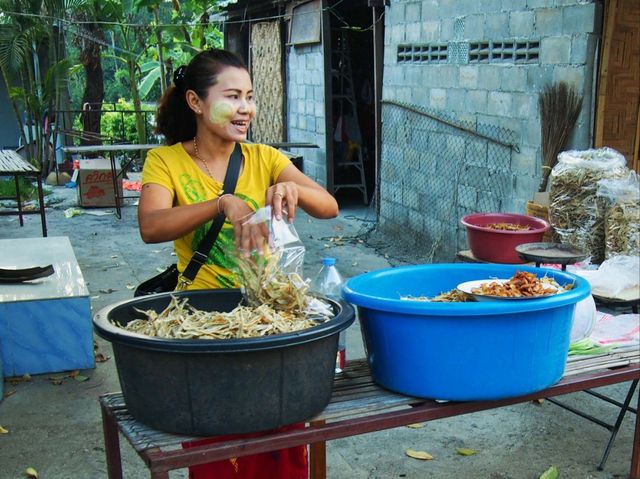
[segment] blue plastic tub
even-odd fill
[[[488,264],[431,264],[378,270],[350,278],[344,288],[345,299],[357,306],[368,360],[374,380],[383,387],[405,394],[425,398],[460,401],[498,399],[523,395],[547,388],[559,380],[563,374],[567,356],[575,304],[590,295],[590,287],[587,281],[577,276],[556,270],[523,266]],[[400,300],[405,296],[432,296],[453,289],[462,282],[490,278],[509,278],[519,270],[531,271],[541,277],[546,274],[562,285],[574,283],[573,290],[549,297],[523,300],[504,300],[458,303],[438,303]]]

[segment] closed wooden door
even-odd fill
[[[640,0],[606,0],[605,6],[604,33],[601,54],[599,77],[595,143],[595,147],[608,146],[614,148],[625,156],[630,167],[640,172],[638,158],[640,137]]]

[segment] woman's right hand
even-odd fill
[[[220,197],[221,204],[219,209],[224,212],[227,218],[232,224],[234,228],[236,246],[246,257],[253,252],[263,254],[265,245],[267,245],[269,233],[267,223],[261,222],[255,224],[248,222],[254,211],[241,199],[232,195]]]

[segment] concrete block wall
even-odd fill
[[[320,184],[326,187],[327,178],[326,173],[326,147],[324,81],[324,65],[322,45],[318,44],[300,46],[290,46],[287,55],[287,83],[288,97],[287,101],[288,109],[287,113],[288,137],[288,142],[301,142],[317,144],[320,148],[290,149],[294,152],[303,155],[303,167],[306,174]]]
[[[592,100],[595,55],[602,11],[598,2],[583,0],[489,0],[483,1],[461,0],[391,0],[385,19],[383,100],[402,102],[433,111],[436,116],[471,125],[475,130],[498,133],[498,139],[518,146],[507,156],[501,155],[496,161],[502,171],[500,181],[511,184],[508,198],[498,199],[482,189],[471,194],[469,184],[460,184],[459,192],[467,192],[457,213],[474,210],[469,198],[477,198],[476,211],[481,211],[480,202],[513,212],[523,213],[527,202],[537,189],[541,168],[541,141],[538,96],[545,85],[562,80],[572,83],[584,94],[583,109],[567,148],[588,148],[591,144]],[[381,163],[380,228],[387,232],[406,235],[407,223],[400,224],[403,195],[388,195],[395,189],[405,190],[407,185],[384,173],[404,168],[405,155],[391,155],[385,139],[397,138],[393,131],[407,126],[384,122],[383,127],[383,143]],[[469,52],[470,45],[481,43],[500,46],[501,42],[533,42],[528,52],[538,55],[527,63],[490,59],[474,63]],[[398,45],[448,45],[447,61],[398,62]],[[430,174],[439,175],[445,162],[458,161],[461,171],[482,162],[475,150],[473,159],[466,155],[461,159],[434,158],[435,168]],[[423,225],[438,225],[433,204],[423,203],[417,209],[423,216]],[[413,231],[425,237],[440,237],[455,244],[460,232]],[[442,141],[435,132],[429,132],[430,141]],[[405,147],[396,142],[393,148],[409,149],[412,145]],[[410,224],[419,224],[414,218]],[[442,202],[443,198],[430,198]]]

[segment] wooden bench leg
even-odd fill
[[[158,471],[151,469],[150,474],[151,479],[170,479],[169,472],[165,470]]]
[[[119,435],[116,418],[108,408],[101,402],[102,419],[107,469],[108,479],[123,479]]]
[[[326,479],[326,441],[319,442],[310,444],[310,479]],[[310,424],[311,426],[318,425],[325,425],[325,420],[312,422]]]

